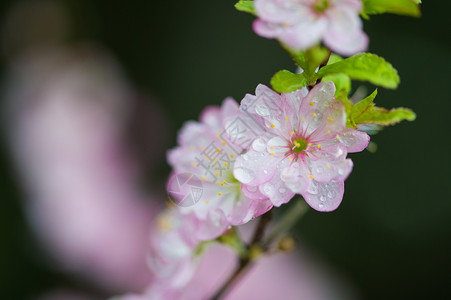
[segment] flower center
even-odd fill
[[[301,153],[302,151],[306,149],[307,145],[307,141],[302,138],[298,138],[294,140],[293,141],[293,145],[292,150],[297,153]]]
[[[317,0],[314,5],[313,7],[315,11],[317,11],[319,13],[323,13],[329,6],[329,0]]]

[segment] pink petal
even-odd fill
[[[331,105],[335,100],[334,93],[335,95],[335,85],[331,82],[323,82],[315,86],[303,100],[300,107],[299,111],[299,115],[301,119],[300,126],[300,130],[305,136],[309,135],[319,127],[323,122],[323,114],[328,110]]]
[[[308,9],[306,7],[302,2],[292,1],[263,0],[258,0],[254,2],[255,9],[258,15],[261,19],[269,22],[280,23],[291,23],[297,21],[308,13]]]
[[[307,169],[304,163],[298,162],[294,162],[289,166],[283,169],[281,173],[281,179],[290,190],[294,193],[301,194],[305,192],[310,186],[312,181],[309,174]]]
[[[346,145],[347,149],[347,151],[351,153],[358,152],[362,151],[363,150],[367,147],[370,140],[370,136],[367,134],[363,132],[356,130],[350,129],[348,128],[342,135],[341,133],[339,140]]]
[[[302,195],[308,204],[314,209],[318,211],[327,212],[335,210],[340,204],[342,200],[344,191],[344,182],[332,180],[331,182],[324,183],[313,181],[309,189],[304,193]]]
[[[242,183],[249,185],[259,185],[265,182],[270,180],[273,176],[277,166],[278,160],[265,151],[260,152],[253,149],[250,149],[248,152],[238,157],[235,163],[234,167],[233,174],[236,179]]]
[[[333,50],[338,53],[344,55],[349,56],[366,50],[368,46],[368,38],[362,30],[362,23],[357,12],[347,7],[342,6],[340,7],[332,8],[327,11],[330,21],[329,27],[323,38],[324,43]]]
[[[302,21],[292,26],[283,28],[281,32],[277,34],[278,38],[293,49],[302,50],[309,48],[313,46],[319,42],[327,29],[328,23],[326,19],[322,17],[317,18],[316,16],[307,16],[299,21]]]

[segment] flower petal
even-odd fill
[[[366,50],[368,46],[368,37],[362,30],[362,23],[357,13],[348,7],[342,6],[338,6],[328,10],[327,13],[330,19],[329,27],[323,39],[324,43],[333,50],[338,53],[344,55],[349,56]]]
[[[340,142],[344,143],[347,147],[347,151],[351,153],[358,152],[359,152],[363,150],[367,147],[370,140],[370,136],[367,134],[358,130],[350,129],[349,128],[343,132],[339,137]]]
[[[313,181],[310,187],[306,192],[302,194],[307,203],[314,209],[318,211],[327,212],[335,210],[340,204],[342,200],[344,191],[344,182],[339,180],[332,180],[331,182],[324,183]]]

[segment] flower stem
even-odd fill
[[[246,253],[240,259],[239,265],[238,267],[222,287],[211,299],[214,300],[218,300],[222,298],[233,286],[249,267],[255,258],[255,252],[260,252],[259,249],[261,249],[261,244],[264,234],[266,228],[271,219],[272,215],[271,210],[260,217],[259,222],[255,231],[254,232],[251,242],[247,248]]]
[[[257,258],[268,250],[272,243],[280,238],[288,232],[306,212],[308,207],[302,198],[294,202],[294,204],[276,225],[272,229],[264,239],[265,230],[272,217],[271,212],[266,213],[260,217],[259,222],[251,240],[251,242],[248,246],[244,254],[240,257],[239,266],[216,294],[210,299],[215,300],[219,300],[225,296],[252,265]]]

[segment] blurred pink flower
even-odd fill
[[[130,146],[132,141],[124,139],[134,115],[134,106],[140,102],[122,76],[114,60],[103,52],[93,48],[86,47],[69,51],[49,49],[43,52],[35,51],[11,64],[8,94],[8,129],[13,151],[28,198],[26,206],[32,226],[45,247],[53,254],[62,268],[89,278],[111,291],[140,290],[149,282],[151,276],[145,264],[149,228],[156,209],[149,200],[156,199],[138,186],[143,171]],[[154,108],[145,110],[149,119],[158,122],[159,114]],[[151,132],[153,139],[158,141],[163,151],[164,144],[159,133]],[[158,155],[156,148],[150,149],[152,155]],[[164,203],[162,195],[157,201]]]
[[[340,280],[337,276],[319,263],[318,259],[301,247],[302,251],[289,253],[279,253],[262,257],[252,265],[250,269],[240,279],[223,300],[248,299],[272,300],[279,298],[288,300],[307,299],[312,300],[355,299],[350,288],[344,280]],[[141,295],[130,294],[117,298],[121,300],[197,300],[210,299],[225,282],[237,266],[237,258],[235,253],[228,247],[216,243],[208,245],[195,273],[186,286],[180,289],[170,289],[166,286],[153,284]],[[251,226],[245,226],[244,231],[248,231]]]
[[[295,193],[301,194],[310,206],[319,211],[330,211],[336,209],[341,202],[344,190],[344,181],[352,170],[352,161],[346,158],[348,152],[356,152],[361,151],[368,145],[369,137],[366,133],[351,129],[346,127],[346,115],[343,103],[334,100],[335,86],[331,81],[316,85],[306,96],[305,90],[300,90],[290,93],[280,95],[263,85],[259,85],[256,90],[256,96],[247,94],[241,103],[241,107],[254,117],[266,129],[265,133],[253,141],[246,153],[238,157],[234,167],[234,175],[243,185],[257,189],[271,200],[274,205],[278,206],[289,201]],[[268,105],[273,105],[272,111]]]
[[[362,8],[361,0],[255,0],[255,9],[259,17],[254,23],[254,31],[261,36],[268,38],[276,38],[290,47],[297,50],[305,50],[317,44],[322,40],[329,48],[338,53],[344,55],[351,55],[366,50],[368,43],[368,37],[362,30],[362,23],[359,17],[359,13]]]

